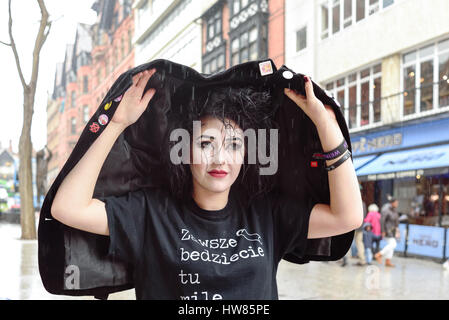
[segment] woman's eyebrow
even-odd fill
[[[226,141],[231,140],[238,140],[242,141],[242,139],[238,137],[234,137],[230,138],[227,138]]]
[[[202,135],[196,138],[198,139],[195,140],[198,140],[202,138],[206,138],[206,139],[208,138],[212,140],[216,139],[215,138],[214,136]],[[230,138],[227,138],[226,141],[233,140],[237,140],[242,141],[242,139],[238,137],[234,137]]]
[[[216,138],[214,136],[202,135],[198,137],[197,138],[196,140],[203,138],[201,137],[207,138],[211,138],[209,139],[213,140]]]

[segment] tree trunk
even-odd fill
[[[38,32],[36,37],[33,54],[31,78],[28,85],[24,78],[19,58],[12,31],[12,25],[13,23],[11,11],[11,0],[8,0],[8,7],[9,18],[8,23],[8,28],[10,40],[9,44],[0,41],[3,44],[10,46],[13,52],[19,76],[23,89],[23,124],[19,144],[19,181],[20,199],[21,219],[22,234],[21,239],[36,239],[36,223],[33,197],[32,170],[31,162],[32,156],[31,126],[34,109],[34,101],[38,76],[39,62],[40,51],[50,31],[51,23],[48,19],[49,15],[45,5],[44,0],[36,0],[41,10],[41,19]]]
[[[24,90],[24,109],[23,124],[19,144],[19,157],[20,161],[19,168],[19,184],[21,208],[21,226],[22,232],[21,239],[36,239],[36,223],[33,197],[32,172],[32,168],[31,164],[32,154],[31,127],[32,121],[34,98],[34,90]]]

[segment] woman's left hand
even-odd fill
[[[337,121],[335,114],[332,107],[328,105],[324,105],[315,95],[313,89],[313,85],[309,77],[304,76],[305,84],[305,88],[307,97],[301,94],[297,93],[293,90],[286,88],[284,89],[284,93],[301,108],[317,127],[322,123],[329,120]]]

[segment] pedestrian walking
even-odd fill
[[[371,263],[373,256],[373,250],[372,252],[373,243],[375,236],[372,231],[372,227],[371,223],[367,222],[365,222],[363,226],[363,242],[365,250],[365,256],[367,265],[371,265]]]
[[[396,210],[398,206],[398,201],[395,197],[390,197],[388,202],[382,207],[381,212],[381,222],[382,238],[384,238],[387,243],[382,250],[375,254],[375,258],[378,263],[382,263],[382,258],[385,257],[385,266],[390,267],[396,266],[391,262],[397,243],[396,239],[400,236],[398,227],[399,223],[399,216]]]
[[[259,190],[261,183],[258,164],[246,164],[248,145],[243,133],[246,129],[267,124],[268,119],[263,108],[273,108],[267,99],[268,94],[256,92],[250,88],[212,88],[200,113],[189,115],[202,121],[198,131],[192,130],[192,119],[179,117],[175,122],[176,126],[190,133],[190,162],[179,164],[169,163],[168,190],[147,187],[118,196],[91,197],[102,166],[116,140],[126,128],[139,120],[155,93],[151,90],[144,91],[150,78],[156,70],[136,74],[130,87],[123,96],[108,125],[62,182],[56,194],[51,209],[52,217],[73,228],[110,237],[108,257],[134,266],[133,278],[137,299],[271,299],[277,299],[276,272],[279,261],[288,253],[303,257],[306,253],[306,239],[329,237],[350,232],[363,222],[362,202],[354,169],[347,149],[342,152],[340,146],[347,148],[333,112],[323,105],[315,95],[311,81],[305,77],[305,96],[291,90],[285,92],[309,117],[317,128],[324,151],[321,155],[326,159],[326,168],[333,182],[329,187],[334,208],[340,208],[339,212],[333,212],[328,204],[304,203],[293,198],[263,191],[247,205],[237,190]]]
[[[371,224],[372,228],[372,233],[373,233],[375,237],[373,239],[373,254],[375,254],[379,251],[380,245],[380,241],[382,237],[381,232],[381,225],[380,221],[381,219],[381,215],[379,211],[379,207],[374,203],[368,206],[368,211],[367,215],[364,220],[364,222],[368,222]]]

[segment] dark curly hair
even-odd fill
[[[188,101],[183,105],[172,108],[168,115],[168,129],[164,138],[165,143],[163,147],[163,162],[167,167],[167,186],[170,193],[181,202],[191,198],[193,185],[192,176],[189,164],[173,164],[169,157],[170,150],[179,141],[170,141],[170,131],[180,128],[187,130],[193,138],[193,121],[197,121],[206,116],[214,117],[222,121],[226,128],[232,126],[228,120],[234,121],[243,131],[250,128],[256,130],[265,128],[267,133],[271,129],[277,129],[278,125],[273,119],[275,109],[272,104],[273,99],[269,89],[261,91],[250,87],[239,88],[227,87],[214,87],[202,92],[195,92],[195,99],[181,99],[176,101]],[[258,170],[262,167],[257,156],[256,164],[248,164],[247,139],[245,139],[245,149],[244,161],[238,176],[231,188],[233,192],[237,187],[240,200],[247,207],[253,198],[270,191],[274,181],[274,175],[260,175]],[[269,151],[269,142],[265,153]],[[258,152],[258,143],[255,151]]]

